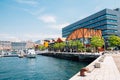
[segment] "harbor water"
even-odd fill
[[[32,59],[28,58],[9,57],[4,57],[0,58],[0,80],[67,80],[77,73],[81,68],[88,65],[90,63],[88,62],[79,62],[67,60],[59,59],[51,57],[49,57],[38,55],[37,57]]]

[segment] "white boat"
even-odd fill
[[[28,49],[27,52],[26,57],[31,58],[36,58],[36,54],[34,49]]]
[[[0,51],[0,57],[2,57],[6,54],[5,53],[2,49],[2,51]]]
[[[3,56],[1,55],[0,55],[1,58]]]
[[[0,57],[2,57],[2,51],[0,51]]]
[[[24,53],[23,50],[20,50],[18,54],[19,59],[20,58],[23,58],[24,57]]]

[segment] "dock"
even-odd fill
[[[85,76],[80,76],[80,71],[71,78],[69,79],[72,80],[120,80],[120,54],[106,54],[103,61],[100,61],[100,58],[103,56],[101,56],[94,61],[89,65],[86,67],[91,68],[90,66],[93,66],[94,67],[92,71],[90,72],[85,72]],[[94,64],[94,66],[96,62],[99,62],[100,64],[100,68],[96,68],[92,65]]]

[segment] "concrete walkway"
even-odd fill
[[[112,56],[110,55],[106,55],[105,60],[104,58],[104,62],[101,62],[101,68],[96,68],[90,73],[86,73],[86,76],[85,77],[81,77],[79,72],[69,80],[120,80],[120,73],[116,65]]]
[[[113,58],[116,64],[119,71],[120,73],[120,54],[115,54],[117,55],[112,55]]]

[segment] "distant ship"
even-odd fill
[[[36,54],[34,49],[28,49],[26,53],[27,53],[26,56],[26,57],[31,58],[36,58]]]

